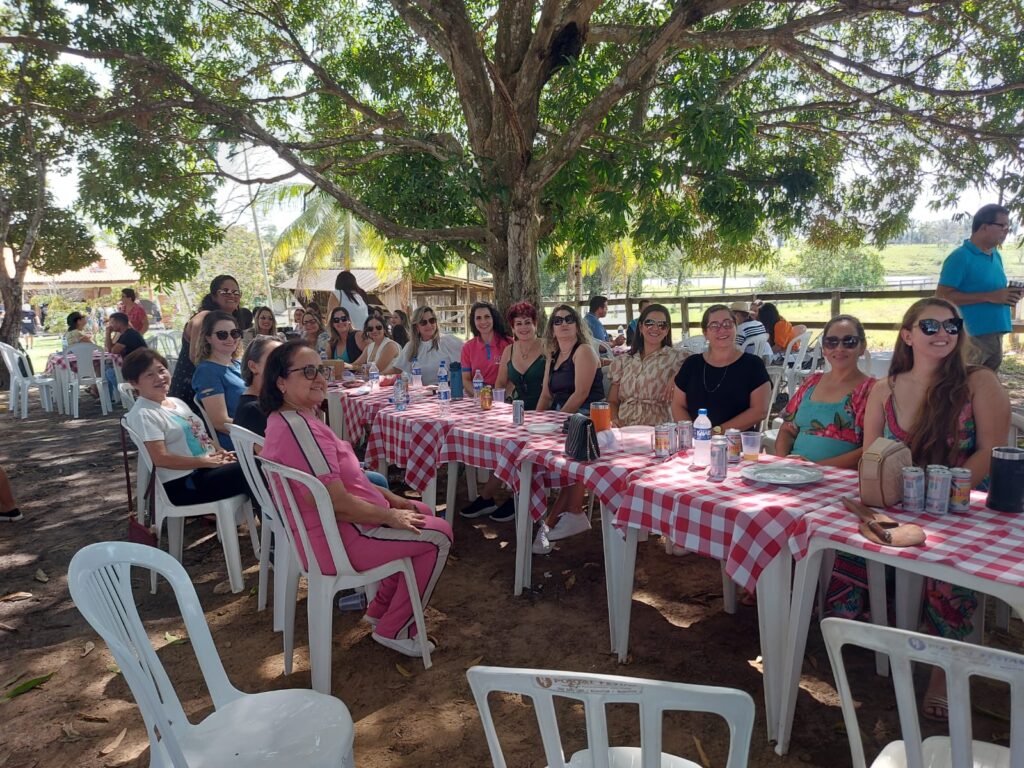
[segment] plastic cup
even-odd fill
[[[745,432],[741,433],[741,442],[742,456],[743,460],[757,462],[759,459],[762,437],[761,432]]]
[[[590,409],[590,417],[593,422],[596,431],[599,432],[607,430],[611,428],[610,406],[607,402],[602,401],[592,403]]]
[[[493,403],[505,403],[505,388],[496,388],[492,390],[492,395]]]

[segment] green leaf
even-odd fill
[[[52,672],[42,676],[30,679],[20,684],[4,695],[4,698],[8,700],[15,698],[44,684],[52,678],[55,672]]]

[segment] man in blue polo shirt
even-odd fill
[[[1003,336],[1012,330],[1011,309],[1021,298],[1021,288],[1009,288],[1000,253],[997,249],[1006,238],[1009,228],[1009,210],[996,204],[988,204],[978,210],[973,219],[971,237],[949,255],[943,264],[935,295],[957,304],[961,309],[968,333],[979,353],[979,363],[997,371],[1002,361]]]

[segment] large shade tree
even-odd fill
[[[882,239],[902,229],[922,187],[947,204],[970,184],[997,184],[1012,207],[1021,208],[1024,14],[1019,0],[909,2],[905,0],[833,0],[820,3],[726,0],[197,0],[189,3],[88,1],[75,8],[69,40],[13,33],[0,36],[0,44],[86,57],[105,63],[110,86],[93,108],[95,122],[122,121],[119,136],[167,143],[206,159],[206,165],[179,169],[181,178],[240,176],[222,163],[224,144],[264,147],[279,159],[280,169],[248,182],[308,181],[375,228],[420,265],[442,265],[453,253],[493,273],[499,302],[539,298],[538,251],[560,247],[588,256],[627,235],[638,248],[667,249],[713,233],[722,243],[743,243],[768,229],[779,232],[817,225],[818,235],[848,240],[864,232]],[[124,179],[129,166],[111,164],[111,177]]]

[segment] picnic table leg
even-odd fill
[[[614,590],[616,606],[614,622],[617,637],[616,642],[616,650],[619,663],[625,663],[628,655],[628,646],[632,595],[634,580],[637,544],[639,532],[637,528],[627,527],[622,555],[618,568],[618,583]]]
[[[812,541],[808,554],[797,564],[786,638],[786,650],[783,656],[783,670],[780,686],[779,720],[776,735],[777,740],[775,751],[780,757],[788,752],[802,665],[817,581],[823,553]]]
[[[449,522],[454,524],[455,516],[454,512],[455,508],[459,467],[459,461],[448,461],[446,497],[446,518]]]
[[[757,582],[757,606],[760,632],[767,733],[768,741],[774,741],[778,730],[779,707],[784,661],[784,652],[786,637],[786,614],[790,593],[790,574],[792,558],[785,545],[780,552],[763,570]]]
[[[422,493],[421,500],[427,506],[436,514],[437,502],[437,481],[436,470],[434,476]]]
[[[516,514],[516,527],[517,537],[515,567],[514,596],[521,596],[524,586],[529,587],[531,583],[532,553],[530,538],[531,520],[529,504],[533,465],[531,461],[525,461],[520,468],[519,475],[519,487]],[[474,469],[467,467],[467,474],[476,473]]]
[[[610,635],[611,651],[615,653],[616,645],[616,592],[624,546],[623,536],[618,535],[614,527],[614,514],[606,504],[600,504],[602,535],[606,576],[606,594]]]

